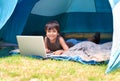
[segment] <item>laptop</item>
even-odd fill
[[[20,52],[21,55],[30,56],[35,56],[33,55],[37,56],[40,56],[44,58],[48,57],[47,56],[45,49],[44,41],[43,36],[23,36],[17,35],[19,36],[16,36],[18,44],[18,45]]]

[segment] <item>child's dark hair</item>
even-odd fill
[[[55,20],[53,21],[48,22],[45,26],[45,31],[48,30],[54,29],[55,28],[58,32],[59,34],[60,32],[60,28],[58,27],[60,27],[59,23]]]

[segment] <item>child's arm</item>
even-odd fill
[[[59,42],[60,40],[60,44],[65,52],[66,51],[69,49],[69,48],[66,43],[63,37],[60,37]]]
[[[56,55],[60,55],[65,51],[63,50],[58,50],[52,53]]]
[[[49,53],[51,51],[48,49],[47,42],[47,38],[45,36],[45,45],[46,53]]]

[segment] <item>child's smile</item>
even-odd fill
[[[49,38],[51,42],[56,41],[56,39],[58,35],[58,33],[56,29],[49,29],[51,30],[47,30],[46,34],[48,38]]]

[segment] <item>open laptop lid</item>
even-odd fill
[[[46,53],[45,48],[43,37],[44,36],[19,36],[18,34],[17,38],[18,44],[20,51],[21,54],[26,56],[30,56],[34,55],[43,57],[43,58],[47,57]]]

